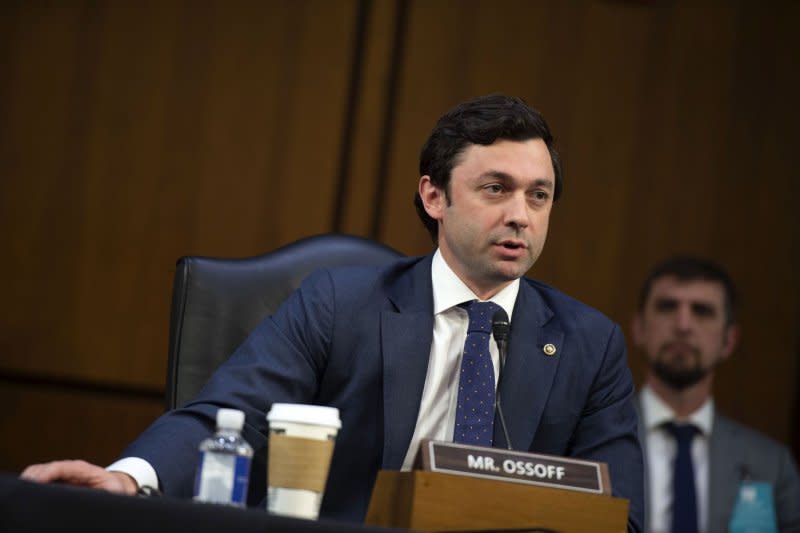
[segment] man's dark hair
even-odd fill
[[[551,133],[542,115],[518,98],[496,94],[479,97],[460,104],[441,117],[421,150],[419,170],[420,176],[429,175],[432,185],[444,191],[449,206],[450,179],[452,170],[461,154],[469,145],[490,145],[499,140],[525,141],[533,139],[543,139],[549,151],[555,175],[554,201],[559,198],[562,188],[562,173],[560,160],[554,147]],[[436,244],[438,238],[438,224],[425,210],[418,192],[415,197],[415,206],[418,214]]]
[[[658,279],[669,276],[674,277],[681,281],[691,281],[700,280],[718,282],[724,287],[726,322],[729,326],[734,323],[736,319],[737,294],[733,281],[725,270],[719,264],[707,259],[690,255],[678,255],[669,258],[655,266],[651,271],[641,287],[639,297],[639,312],[643,311],[650,293],[653,283]]]

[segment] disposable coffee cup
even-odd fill
[[[270,430],[267,477],[268,481],[267,510],[274,514],[316,520],[318,516],[320,504],[323,496],[336,436],[341,426],[338,408],[302,404],[274,403],[267,415]]]

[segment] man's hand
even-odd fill
[[[138,487],[134,479],[125,473],[108,471],[103,468],[81,460],[64,460],[28,466],[19,476],[23,479],[43,483],[57,482],[100,489],[115,493],[130,495],[136,494]]]

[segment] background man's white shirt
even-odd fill
[[[700,431],[694,438],[691,451],[694,469],[698,517],[698,526],[701,533],[707,530],[708,519],[709,455],[709,441],[712,429],[714,409],[713,401],[710,397],[704,404],[687,418],[680,419],[671,408],[658,397],[650,387],[644,385],[640,394],[643,423],[646,433],[646,464],[648,476],[648,520],[650,533],[668,533],[671,529],[672,490],[673,466],[677,451],[677,446],[674,438],[662,425],[666,422],[692,422]]]

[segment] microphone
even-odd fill
[[[512,450],[511,441],[508,432],[502,408],[500,395],[504,366],[507,353],[507,344],[510,327],[509,319],[507,313],[501,308],[494,313],[492,320],[492,333],[498,348],[499,357],[498,378],[495,399],[496,408],[508,449]]]

